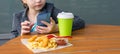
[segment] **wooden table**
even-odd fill
[[[72,39],[71,37],[70,41],[73,45],[73,46],[62,49],[51,51],[43,53],[40,54],[120,54],[120,26],[106,25],[85,25],[87,26],[83,29],[77,30],[72,33]],[[21,37],[20,36],[18,37],[13,39],[9,41],[5,44],[1,46],[0,47],[0,54],[34,54],[29,50],[23,45],[22,45],[20,41]],[[54,33],[57,35],[58,35],[58,33]],[[27,34],[26,37],[28,37]]]

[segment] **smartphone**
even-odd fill
[[[45,26],[46,28],[46,25],[42,23],[41,22],[41,21],[45,21],[49,23],[50,23],[50,18],[51,14],[49,13],[41,13],[43,14],[38,14],[37,19],[37,25],[40,26]]]

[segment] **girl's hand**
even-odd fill
[[[21,23],[21,35],[25,34],[30,33],[30,31],[32,27],[34,24],[29,22],[30,21],[25,21]]]
[[[44,24],[48,26],[46,27],[41,26],[37,26],[37,28],[36,28],[38,33],[43,33],[41,34],[46,33],[50,33],[59,31],[58,30],[58,25],[54,23],[56,22],[52,19],[52,18],[51,16],[50,21],[50,23],[44,21],[40,21]]]

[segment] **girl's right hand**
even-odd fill
[[[21,23],[21,35],[25,34],[30,33],[30,31],[32,27],[34,24],[28,21],[25,21]]]

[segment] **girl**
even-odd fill
[[[56,8],[56,6],[55,8],[53,4],[45,2],[47,1],[45,0],[21,0],[25,8],[25,9],[19,12],[14,14],[12,29],[11,33],[16,36],[20,35],[21,33],[21,35],[30,33],[36,31],[38,33],[43,33],[41,34],[45,33],[49,33],[56,32],[58,31],[58,27],[57,22],[58,24],[57,18],[57,14],[63,11],[59,9]],[[50,23],[49,23],[45,21],[41,21],[41,23],[45,24],[46,26],[47,27],[41,26],[36,25],[36,21],[38,14],[46,14],[50,13]],[[73,24],[73,26],[72,30],[76,30],[84,27],[85,25],[84,21],[77,16],[75,16]],[[41,15],[40,17],[42,17]]]

